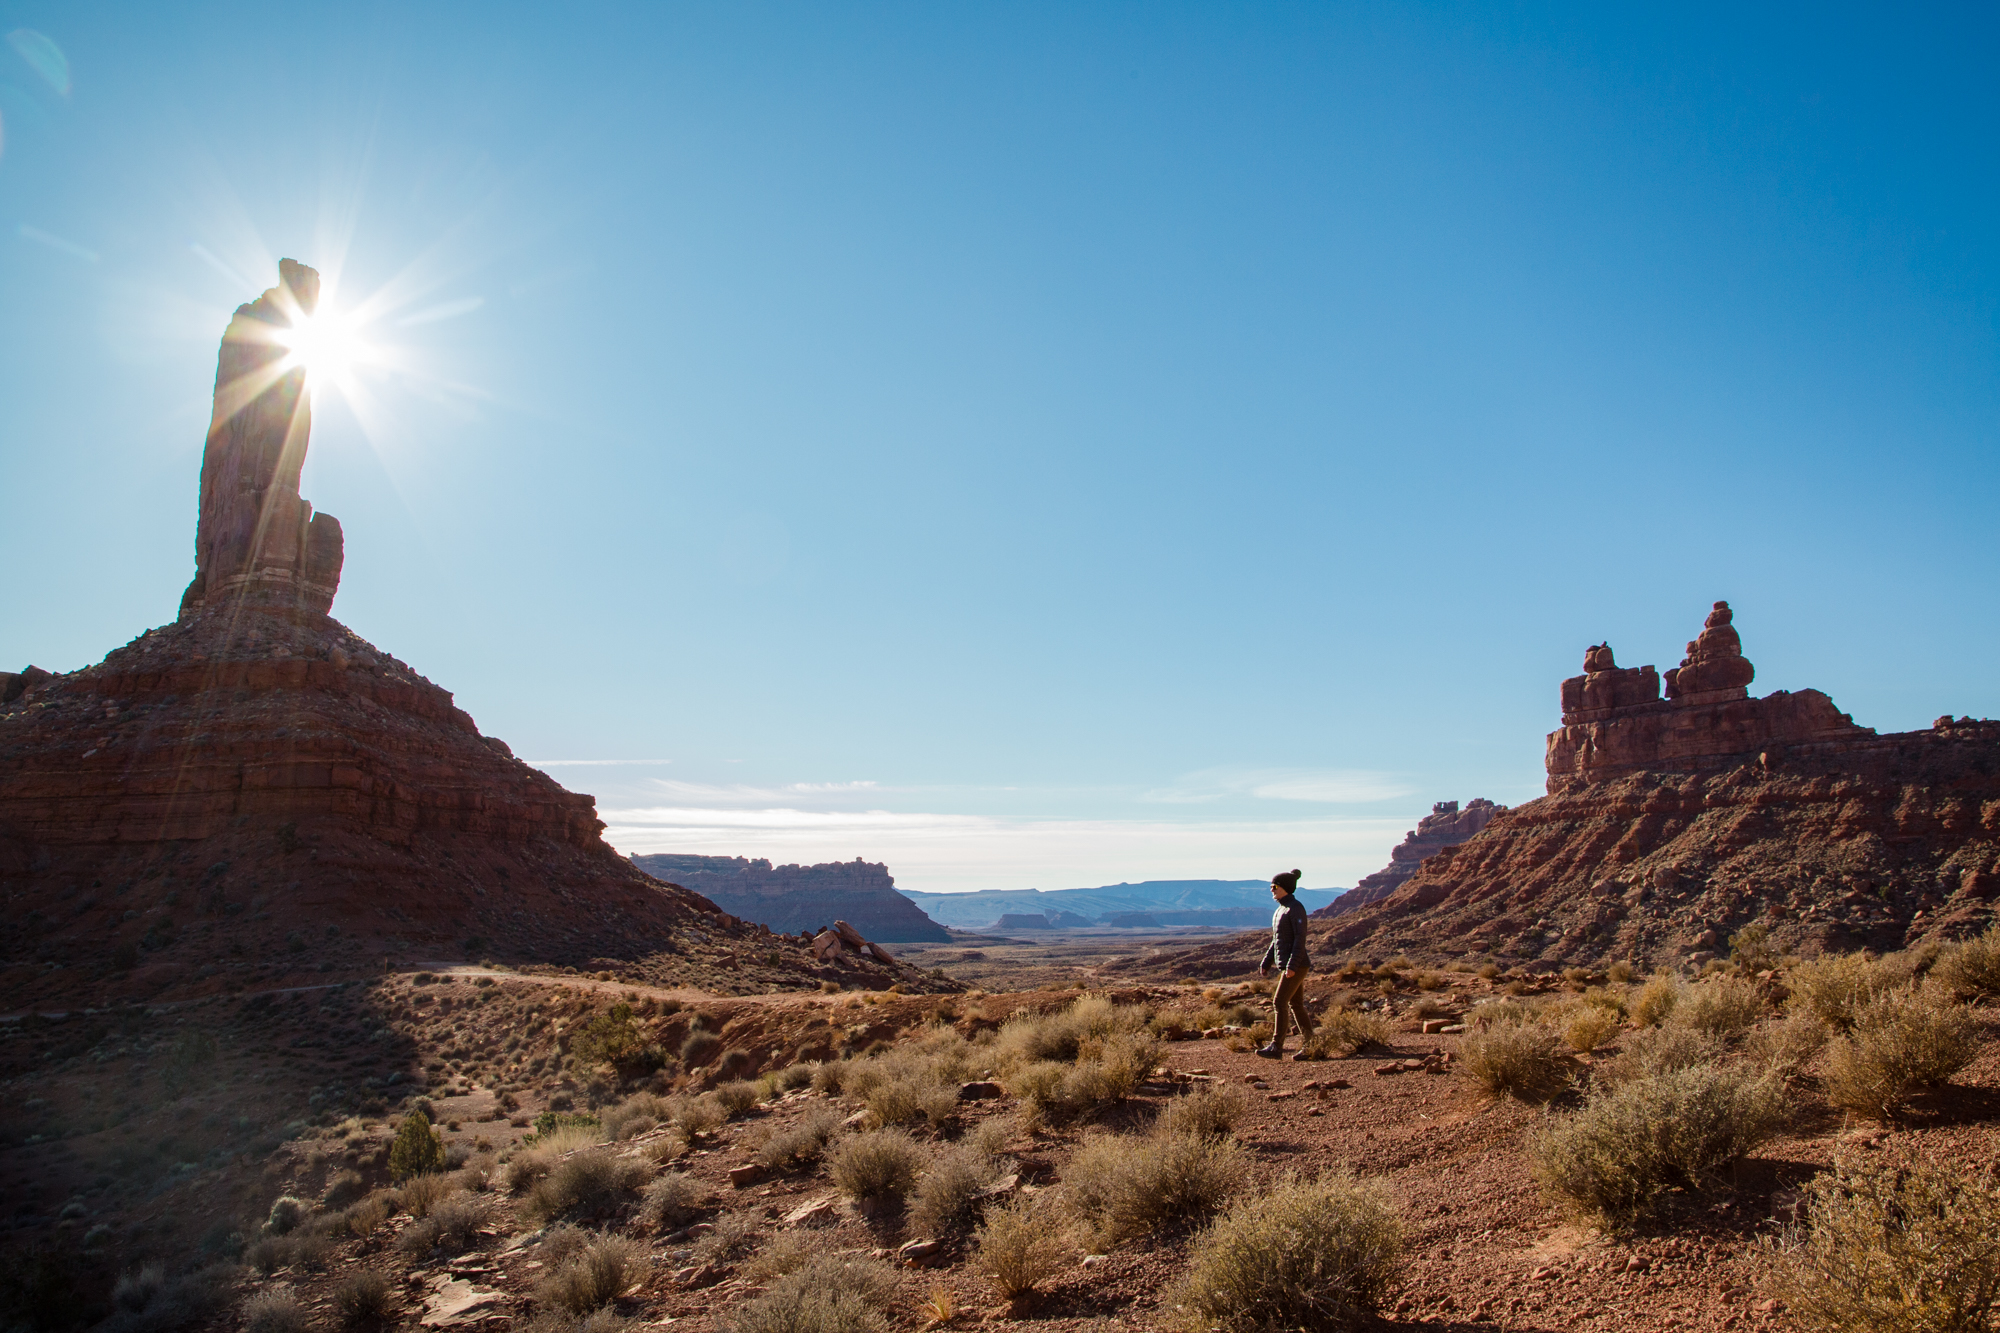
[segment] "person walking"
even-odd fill
[[[1303,1041],[1309,1041],[1316,1029],[1304,1003],[1303,988],[1310,964],[1307,948],[1307,913],[1294,894],[1302,872],[1296,869],[1272,877],[1271,892],[1276,905],[1272,920],[1272,941],[1259,967],[1260,976],[1268,976],[1274,968],[1281,974],[1274,992],[1273,1036],[1268,1044],[1256,1050],[1258,1057],[1281,1059],[1289,1025],[1295,1020]]]

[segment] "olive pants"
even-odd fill
[[[1288,1034],[1289,1027],[1294,1021],[1303,1039],[1310,1039],[1316,1028],[1307,1010],[1303,995],[1303,988],[1308,972],[1304,969],[1298,969],[1295,975],[1288,976],[1281,972],[1273,995],[1274,1015],[1272,1045],[1281,1047]]]

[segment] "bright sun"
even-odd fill
[[[374,360],[375,351],[362,336],[355,323],[336,312],[323,310],[275,334],[276,340],[288,350],[287,364],[305,367],[308,388],[315,391],[327,385],[348,389],[356,370]]]

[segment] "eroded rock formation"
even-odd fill
[[[684,885],[710,899],[725,911],[783,933],[816,932],[837,919],[850,920],[867,938],[887,943],[946,942],[951,936],[896,888],[885,864],[861,861],[773,867],[769,860],[680,854],[645,854],[632,857],[633,863],[656,877]]]
[[[1392,850],[1389,866],[1360,880],[1355,887],[1309,915],[1326,920],[1383,899],[1413,875],[1425,860],[1478,834],[1504,807],[1484,798],[1473,798],[1462,811],[1456,801],[1435,802],[1432,813],[1422,818],[1417,828],[1408,832],[1404,841]],[[1605,663],[1609,663],[1609,649],[1603,649]]]
[[[342,530],[336,518],[314,512],[298,491],[312,424],[306,369],[293,352],[294,342],[316,313],[321,283],[317,271],[288,259],[280,261],[280,284],[237,310],[225,333],[219,354],[213,411],[201,468],[196,547],[197,573],[181,599],[184,617],[223,599],[293,606],[314,614],[327,615],[337,589],[344,554]]]

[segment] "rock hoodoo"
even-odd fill
[[[287,260],[280,286],[239,311],[224,339],[214,421],[203,455],[195,578],[176,622],[144,633],[91,667],[63,675],[34,669],[0,679],[0,894],[16,927],[0,938],[0,993],[7,1007],[179,996],[265,984],[308,970],[318,982],[405,962],[485,956],[513,963],[627,964],[629,972],[721,991],[819,983],[808,950],[725,914],[700,895],[647,876],[603,842],[592,797],[567,791],[479,730],[449,693],[327,616],[340,571],[340,529],[296,494],[310,429],[302,377],[270,338],[314,308],[318,276]]]
[[[238,309],[225,333],[219,355],[212,416],[203,457],[196,542],[197,571],[181,602],[184,616],[224,598],[293,605],[324,615],[331,609],[343,561],[343,534],[336,518],[314,512],[298,491],[312,422],[306,368],[292,351],[294,342],[316,314],[321,282],[317,271],[288,259],[280,261],[280,285]]]
[[[1562,724],[1546,746],[1547,796],[1492,813],[1474,835],[1422,856],[1420,867],[1378,900],[1312,923],[1314,954],[1380,960],[1403,953],[1436,959],[1472,956],[1543,970],[1623,959],[1642,967],[1700,962],[1728,951],[1730,936],[1755,921],[1766,925],[1774,948],[1806,953],[1822,948],[1892,948],[1984,930],[2000,897],[2000,722],[1944,716],[1929,730],[1884,734],[1856,725],[1815,689],[1749,697],[1753,674],[1725,603],[1718,602],[1662,699],[1652,667],[1619,668],[1606,644],[1587,649],[1584,674],[1561,684]],[[1257,954],[1248,937],[1146,962],[1151,971],[1197,977],[1239,974]]]
[[[1430,815],[1424,816],[1401,844],[1391,850],[1390,865],[1360,880],[1355,887],[1310,915],[1325,920],[1383,899],[1412,876],[1427,858],[1470,839],[1506,808],[1484,798],[1473,798],[1462,811],[1457,801],[1436,802]],[[1607,665],[1610,650],[1602,649]]]

